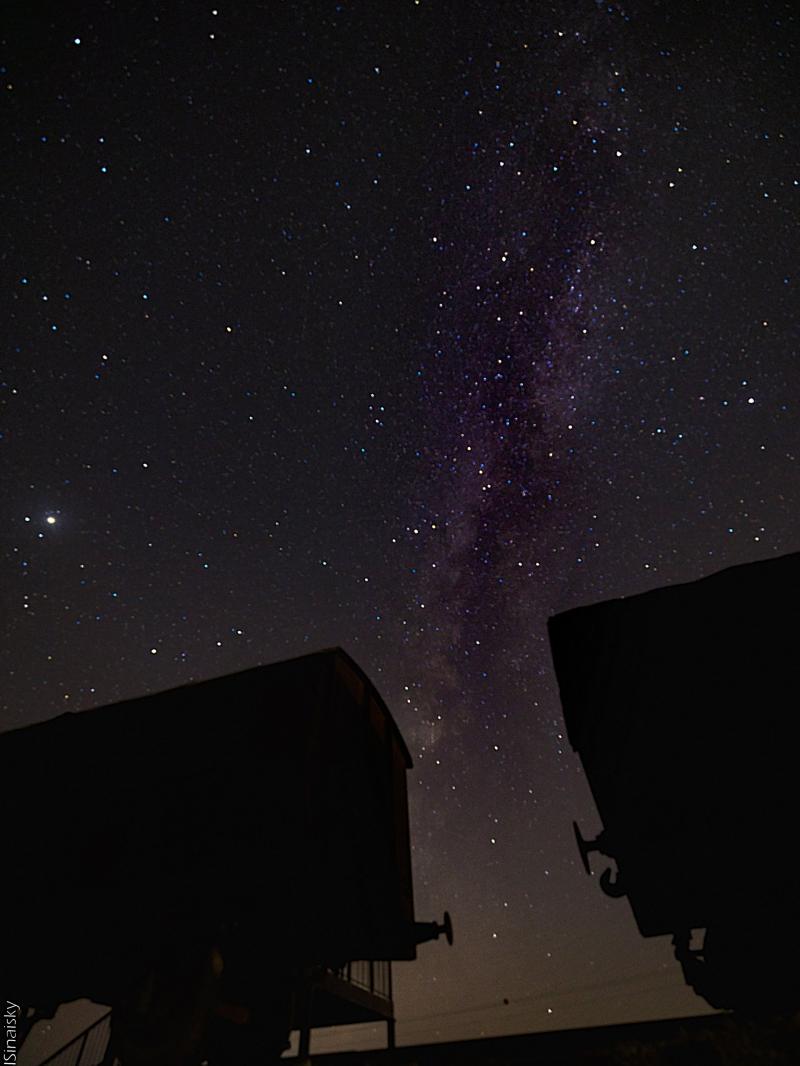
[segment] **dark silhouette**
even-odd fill
[[[414,960],[418,943],[452,931],[447,915],[443,925],[414,921],[406,785],[410,755],[388,708],[361,669],[339,648],[18,729],[0,737],[7,823],[18,827],[13,879],[8,879],[7,957],[19,1002],[46,1018],[62,1003],[84,996],[112,1007],[108,1062],[116,1054],[124,1064],[243,1063],[281,1053],[291,1027],[307,1033],[310,1026],[384,1018],[393,1032],[390,960]]]
[[[799,791],[796,767],[800,726],[797,698],[797,596],[800,589],[800,553],[732,568],[698,581],[568,611],[549,619],[550,640],[570,742],[581,758],[605,830],[593,842],[585,841],[575,826],[582,861],[589,871],[588,855],[595,850],[614,859],[619,871],[615,881],[608,870],[600,880],[609,895],[627,895],[642,936],[671,935],[686,981],[713,1006],[757,1014],[788,1013],[800,1007],[796,971],[800,950],[800,875],[795,857]],[[706,930],[703,946],[691,948],[692,930]]]

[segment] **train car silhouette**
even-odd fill
[[[112,1057],[127,1063],[243,1063],[281,1052],[290,1029],[306,1024],[315,974],[342,975],[352,960],[412,960],[420,942],[451,931],[448,916],[442,925],[414,920],[406,780],[412,759],[386,704],[359,666],[339,648],[95,709],[67,715],[0,735],[6,823],[15,832],[14,876],[6,876],[6,958],[13,962],[14,990],[35,1018],[50,1016],[59,1004],[83,997],[112,1006]]]
[[[597,840],[586,842],[575,825],[582,860],[590,873],[588,855],[595,851],[613,859],[617,869],[604,870],[599,883],[609,895],[627,897],[642,936],[671,935],[686,981],[713,1006],[760,1013],[789,1012],[800,1006],[795,970],[800,952],[800,875],[796,857],[799,798],[797,759],[799,734],[797,601],[800,590],[800,553],[723,570],[700,580],[567,611],[549,619],[550,642],[570,742],[580,757],[604,827]]]

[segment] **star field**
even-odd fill
[[[566,739],[544,628],[551,613],[800,549],[797,324],[797,17],[792,4],[766,1],[729,13],[682,3],[477,4],[411,0],[384,8],[350,3],[120,5],[114,0],[48,12],[17,5],[4,31],[0,64],[6,149],[2,375],[4,678],[0,723],[4,729],[339,644],[349,651],[381,689],[416,759],[410,780],[417,918],[454,914],[456,945],[423,945],[418,962],[395,967],[399,1042],[409,1043],[701,1013],[706,1005],[684,986],[668,942],[640,939],[626,902],[607,900],[582,871],[572,836],[573,817],[589,836],[600,827],[585,780]],[[319,1039],[319,1049],[354,1042],[351,1033]]]

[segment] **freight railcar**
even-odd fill
[[[299,1026],[312,972],[339,972],[352,960],[414,960],[418,943],[451,928],[414,920],[406,780],[411,758],[391,713],[363,671],[339,648],[95,709],[70,714],[0,735],[6,825],[15,827],[14,877],[6,876],[6,951],[17,1001],[48,1017],[59,1004],[83,997],[112,1006],[113,1053],[124,1063],[243,1063],[281,1052],[290,1028]]]
[[[566,611],[549,619],[549,636],[569,740],[580,757],[604,828],[596,840],[587,842],[574,827],[586,870],[593,851],[613,859],[599,879],[608,895],[627,897],[642,936],[671,935],[686,981],[713,1006],[755,1012],[789,1012],[800,1006],[796,977],[800,946],[800,875],[795,853],[800,809],[797,598],[800,591],[800,553],[723,570],[700,580]]]

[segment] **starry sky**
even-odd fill
[[[551,613],[800,549],[796,230],[798,200],[797,14],[792,3],[697,4],[675,0],[482,4],[449,0],[173,3],[90,1],[65,5],[9,4],[1,31],[4,238],[2,250],[2,701],[2,729],[341,644],[372,677],[395,714],[416,762],[409,778],[417,918],[453,913],[457,945],[423,945],[418,962],[395,967],[399,1042],[412,1043],[700,1013],[705,1004],[684,986],[667,941],[640,939],[626,902],[606,899],[582,870],[571,833],[575,817],[589,836],[601,828],[580,766],[566,739],[544,628]],[[319,1048],[374,1039],[370,1031],[325,1037]]]

